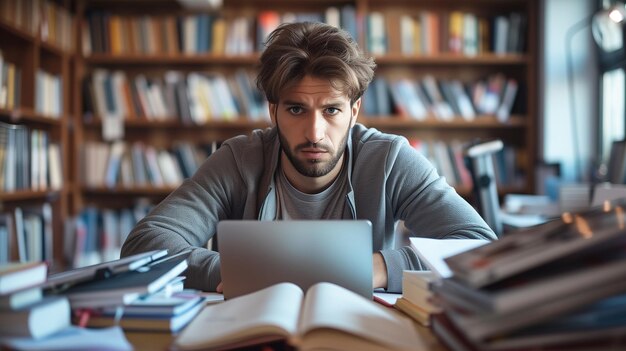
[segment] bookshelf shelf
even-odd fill
[[[93,54],[83,58],[85,64],[98,65],[156,65],[160,66],[165,65],[200,65],[204,66],[209,65],[252,66],[258,62],[259,55],[232,55],[232,56],[208,54],[184,55],[123,55],[101,54]]]
[[[54,126],[59,126],[63,123],[63,119],[67,116],[55,117],[47,116],[36,112],[31,109],[27,108],[11,109],[0,108],[0,121],[11,123],[21,123],[34,122],[40,124]]]
[[[496,65],[527,65],[530,59],[528,55],[518,54],[508,54],[504,55],[488,54],[483,54],[475,56],[465,56],[458,54],[440,54],[429,56],[411,56],[399,54],[387,54],[387,55],[375,57],[376,63],[380,65],[398,65],[396,64],[408,65],[487,65],[491,66]]]
[[[493,116],[478,116],[474,121],[468,121],[461,118],[463,117],[457,117],[453,120],[448,122],[439,120],[433,117],[428,118],[423,121],[411,120],[410,118],[399,116],[370,116],[359,118],[359,121],[365,125],[378,128],[407,128],[411,129],[428,128],[455,129],[453,128],[474,129],[481,129],[485,128],[494,129],[516,129],[528,127],[524,116],[511,116],[509,120],[504,123],[500,122]]]
[[[136,186],[131,188],[121,187],[107,188],[109,187],[89,187],[83,186],[82,189],[83,192],[91,195],[102,196],[117,196],[121,195],[130,196],[163,196],[167,195],[175,189],[175,187],[163,187],[141,186]]]
[[[37,190],[39,191],[31,190],[19,190],[21,191],[7,192],[0,192],[0,202],[17,202],[24,201],[37,200],[42,201],[51,199],[59,196],[63,193],[61,191],[51,190]]]
[[[264,128],[270,126],[270,122],[256,121],[252,121],[242,117],[231,120],[221,121],[210,121],[201,125],[187,125],[175,120],[157,121],[131,120],[124,121],[124,127],[136,129],[168,129],[172,128],[177,129],[187,129],[191,128],[204,130],[211,129],[219,129],[223,130],[236,129],[253,129]],[[102,122],[99,120],[88,122],[84,122],[83,125],[87,128],[101,128]]]
[[[1,19],[0,20],[0,34],[5,33],[11,37],[8,37],[2,34],[3,40],[16,39],[31,43],[34,43],[36,40],[35,36],[22,29],[16,27],[12,25]]]
[[[47,53],[61,57],[65,54],[66,54],[63,50],[63,49],[56,45],[48,42],[46,41],[40,41],[40,45],[41,49]]]

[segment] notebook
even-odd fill
[[[303,220],[281,221],[229,220],[218,222],[217,235],[218,248],[221,259],[221,275],[223,286],[224,298],[228,299],[254,292],[281,282],[292,282],[307,291],[309,287],[318,282],[330,282],[343,287],[367,298],[372,299],[372,228],[369,220]]]

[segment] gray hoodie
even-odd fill
[[[395,229],[397,221],[403,220],[407,229],[415,236],[443,239],[468,238],[496,239],[495,235],[479,215],[437,172],[431,163],[412,148],[404,137],[383,133],[356,123],[352,130],[347,144],[349,189],[347,200],[355,218],[371,220],[373,230],[373,248],[384,256],[388,275],[388,291],[400,293],[402,270],[420,270],[425,268],[410,247],[397,247]],[[133,229],[122,248],[122,257],[152,249],[168,249],[170,254],[193,248],[189,259],[186,287],[213,291],[221,281],[219,253],[206,249],[206,243],[216,232],[217,223],[223,219],[246,219],[273,220],[276,216],[277,201],[274,181],[280,153],[280,146],[276,128],[254,131],[248,136],[239,136],[228,140],[202,164],[198,171],[163,201]]]

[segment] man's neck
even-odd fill
[[[303,193],[312,194],[318,193],[329,187],[335,180],[340,173],[342,169],[345,157],[345,153],[344,153],[334,169],[326,175],[319,177],[307,177],[298,172],[291,163],[285,154],[281,150],[281,159],[280,166],[290,184],[295,188]]]

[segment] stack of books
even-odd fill
[[[204,305],[205,298],[196,291],[183,291],[184,277],[179,275],[188,268],[187,258],[189,251],[182,252],[174,255],[167,255],[167,250],[155,250],[123,258],[76,269],[51,275],[43,285],[47,294],[61,296],[72,311],[75,318],[74,323],[90,327],[106,327],[118,325],[127,330],[177,332],[190,322]]]
[[[395,307],[425,326],[430,326],[430,318],[432,314],[439,313],[442,309],[433,303],[433,293],[431,289],[437,278],[431,271],[404,271],[402,281],[402,296],[395,302]]]
[[[37,339],[49,336],[69,326],[70,322],[70,307],[67,299],[63,297],[43,297],[41,284],[46,281],[47,268],[46,264],[41,262],[31,262],[27,263],[10,263],[0,266],[0,338],[23,337]]]
[[[454,274],[433,286],[437,303],[443,307],[444,313],[432,316],[433,331],[454,350],[572,349],[576,350],[621,349],[626,347],[626,247],[624,203],[607,204],[579,214],[566,213],[559,219],[503,238],[492,243],[444,259]]]
[[[86,324],[90,327],[106,327],[118,324],[125,330],[136,331],[146,331],[169,332],[176,333],[189,323],[204,306],[204,300],[199,291],[192,290],[188,290],[172,293],[163,290],[154,294],[150,294],[138,299],[121,309],[118,307],[108,307],[101,310],[99,315],[92,316]]]

